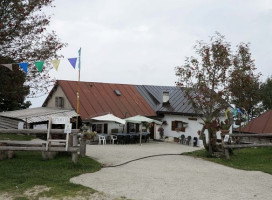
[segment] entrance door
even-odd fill
[[[108,132],[108,124],[104,124],[104,133],[107,134]]]
[[[154,123],[151,123],[150,130],[149,128],[150,132],[150,138],[153,139],[154,139],[154,126],[155,128]]]

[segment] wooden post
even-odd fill
[[[222,148],[224,152],[227,159],[230,159],[229,150],[229,149],[224,147],[225,145],[224,138],[225,140],[225,135],[221,133],[221,140]]]
[[[47,160],[47,152],[46,151],[42,151],[42,158],[43,160]]]
[[[76,146],[78,146],[78,141],[77,134],[73,134],[73,144],[74,148]]]
[[[78,160],[78,152],[73,152],[72,155],[72,162],[75,164],[77,164]],[[77,134],[73,134],[73,147],[77,147],[78,145],[78,141]]]
[[[48,151],[50,144],[49,139],[51,139],[50,131],[51,131],[52,122],[52,118],[50,117],[49,116],[48,127],[47,136],[46,151]]]
[[[154,131],[154,138],[153,136],[154,140],[157,139],[156,136],[156,131],[157,127],[156,129],[156,123],[153,122],[153,126],[154,130],[153,133]]]
[[[81,135],[80,148],[80,155],[83,157],[87,156],[86,155],[86,140],[84,136],[84,134]]]
[[[226,148],[223,150],[225,151],[225,155],[227,159],[230,159],[229,150],[230,149]]]
[[[139,127],[140,129],[140,145],[142,145],[142,123],[141,122]]]
[[[73,152],[72,155],[72,162],[75,164],[77,164],[78,160],[78,156],[77,152]]]

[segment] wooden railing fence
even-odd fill
[[[226,158],[230,160],[229,149],[243,148],[258,147],[272,147],[272,134],[242,134],[236,133],[238,134],[229,134],[230,139],[229,140],[228,142],[224,141],[224,138],[222,134],[222,145],[224,149]],[[251,137],[252,138],[257,139],[260,141],[262,140],[267,142],[260,143],[262,142],[255,143],[257,142],[252,141]],[[241,142],[241,138],[248,138],[248,141],[250,142]]]
[[[48,148],[46,148],[48,141],[26,141],[4,140],[0,140],[0,151],[41,151],[44,159],[46,159],[51,152],[63,152],[67,151],[72,153],[72,161],[77,164],[78,158],[78,151],[82,157],[86,155],[86,141],[83,134],[81,134],[79,129],[72,129],[69,138],[69,144],[66,148],[65,143],[59,142],[54,142],[50,144]],[[16,134],[35,135],[42,135],[46,136],[48,134],[48,130],[24,129],[20,130],[16,129],[0,129],[0,133]],[[66,134],[63,129],[51,129],[50,132],[51,134],[62,135]]]

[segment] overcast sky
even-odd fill
[[[216,31],[220,32],[234,48],[240,42],[251,43],[250,48],[258,71],[263,74],[263,80],[272,74],[271,64],[272,58],[272,1],[267,0],[152,0],[55,0],[54,5],[57,7],[46,9],[46,14],[53,14],[51,22],[50,29],[55,30],[62,41],[68,43],[68,47],[64,48],[61,53],[65,58],[78,57],[78,48],[82,48],[81,81],[90,81],[112,83],[163,85],[173,86],[177,80],[175,73],[175,67],[183,64],[186,56],[194,55],[193,47],[197,40],[208,41],[210,36],[214,35]],[[53,78],[65,80],[77,80],[77,73],[66,60],[62,60],[58,72],[51,71]],[[33,107],[41,106],[45,96],[40,100],[32,99]]]

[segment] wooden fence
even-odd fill
[[[48,141],[24,141],[4,140],[0,140],[0,151],[42,151],[42,156],[46,159],[51,152],[72,152],[72,161],[77,164],[78,156],[79,151],[81,156],[85,156],[86,152],[86,141],[83,134],[81,134],[79,129],[72,129],[69,136],[69,140],[68,147],[65,146],[65,143],[58,142],[56,139],[56,142],[52,142],[47,149]],[[35,135],[42,135],[46,136],[48,134],[48,130],[24,129],[20,130],[16,129],[0,129],[0,133],[16,134]],[[64,129],[50,129],[50,134],[65,135]]]
[[[228,160],[230,157],[229,153],[229,149],[241,148],[260,147],[272,147],[272,134],[230,134],[229,136],[230,138],[230,142],[224,142],[223,135],[222,138],[222,145],[225,151],[225,155]],[[248,138],[248,141],[253,140],[250,138],[254,138],[259,140],[260,141],[262,139],[268,142],[262,143],[244,142],[242,144],[241,139],[242,138]]]

